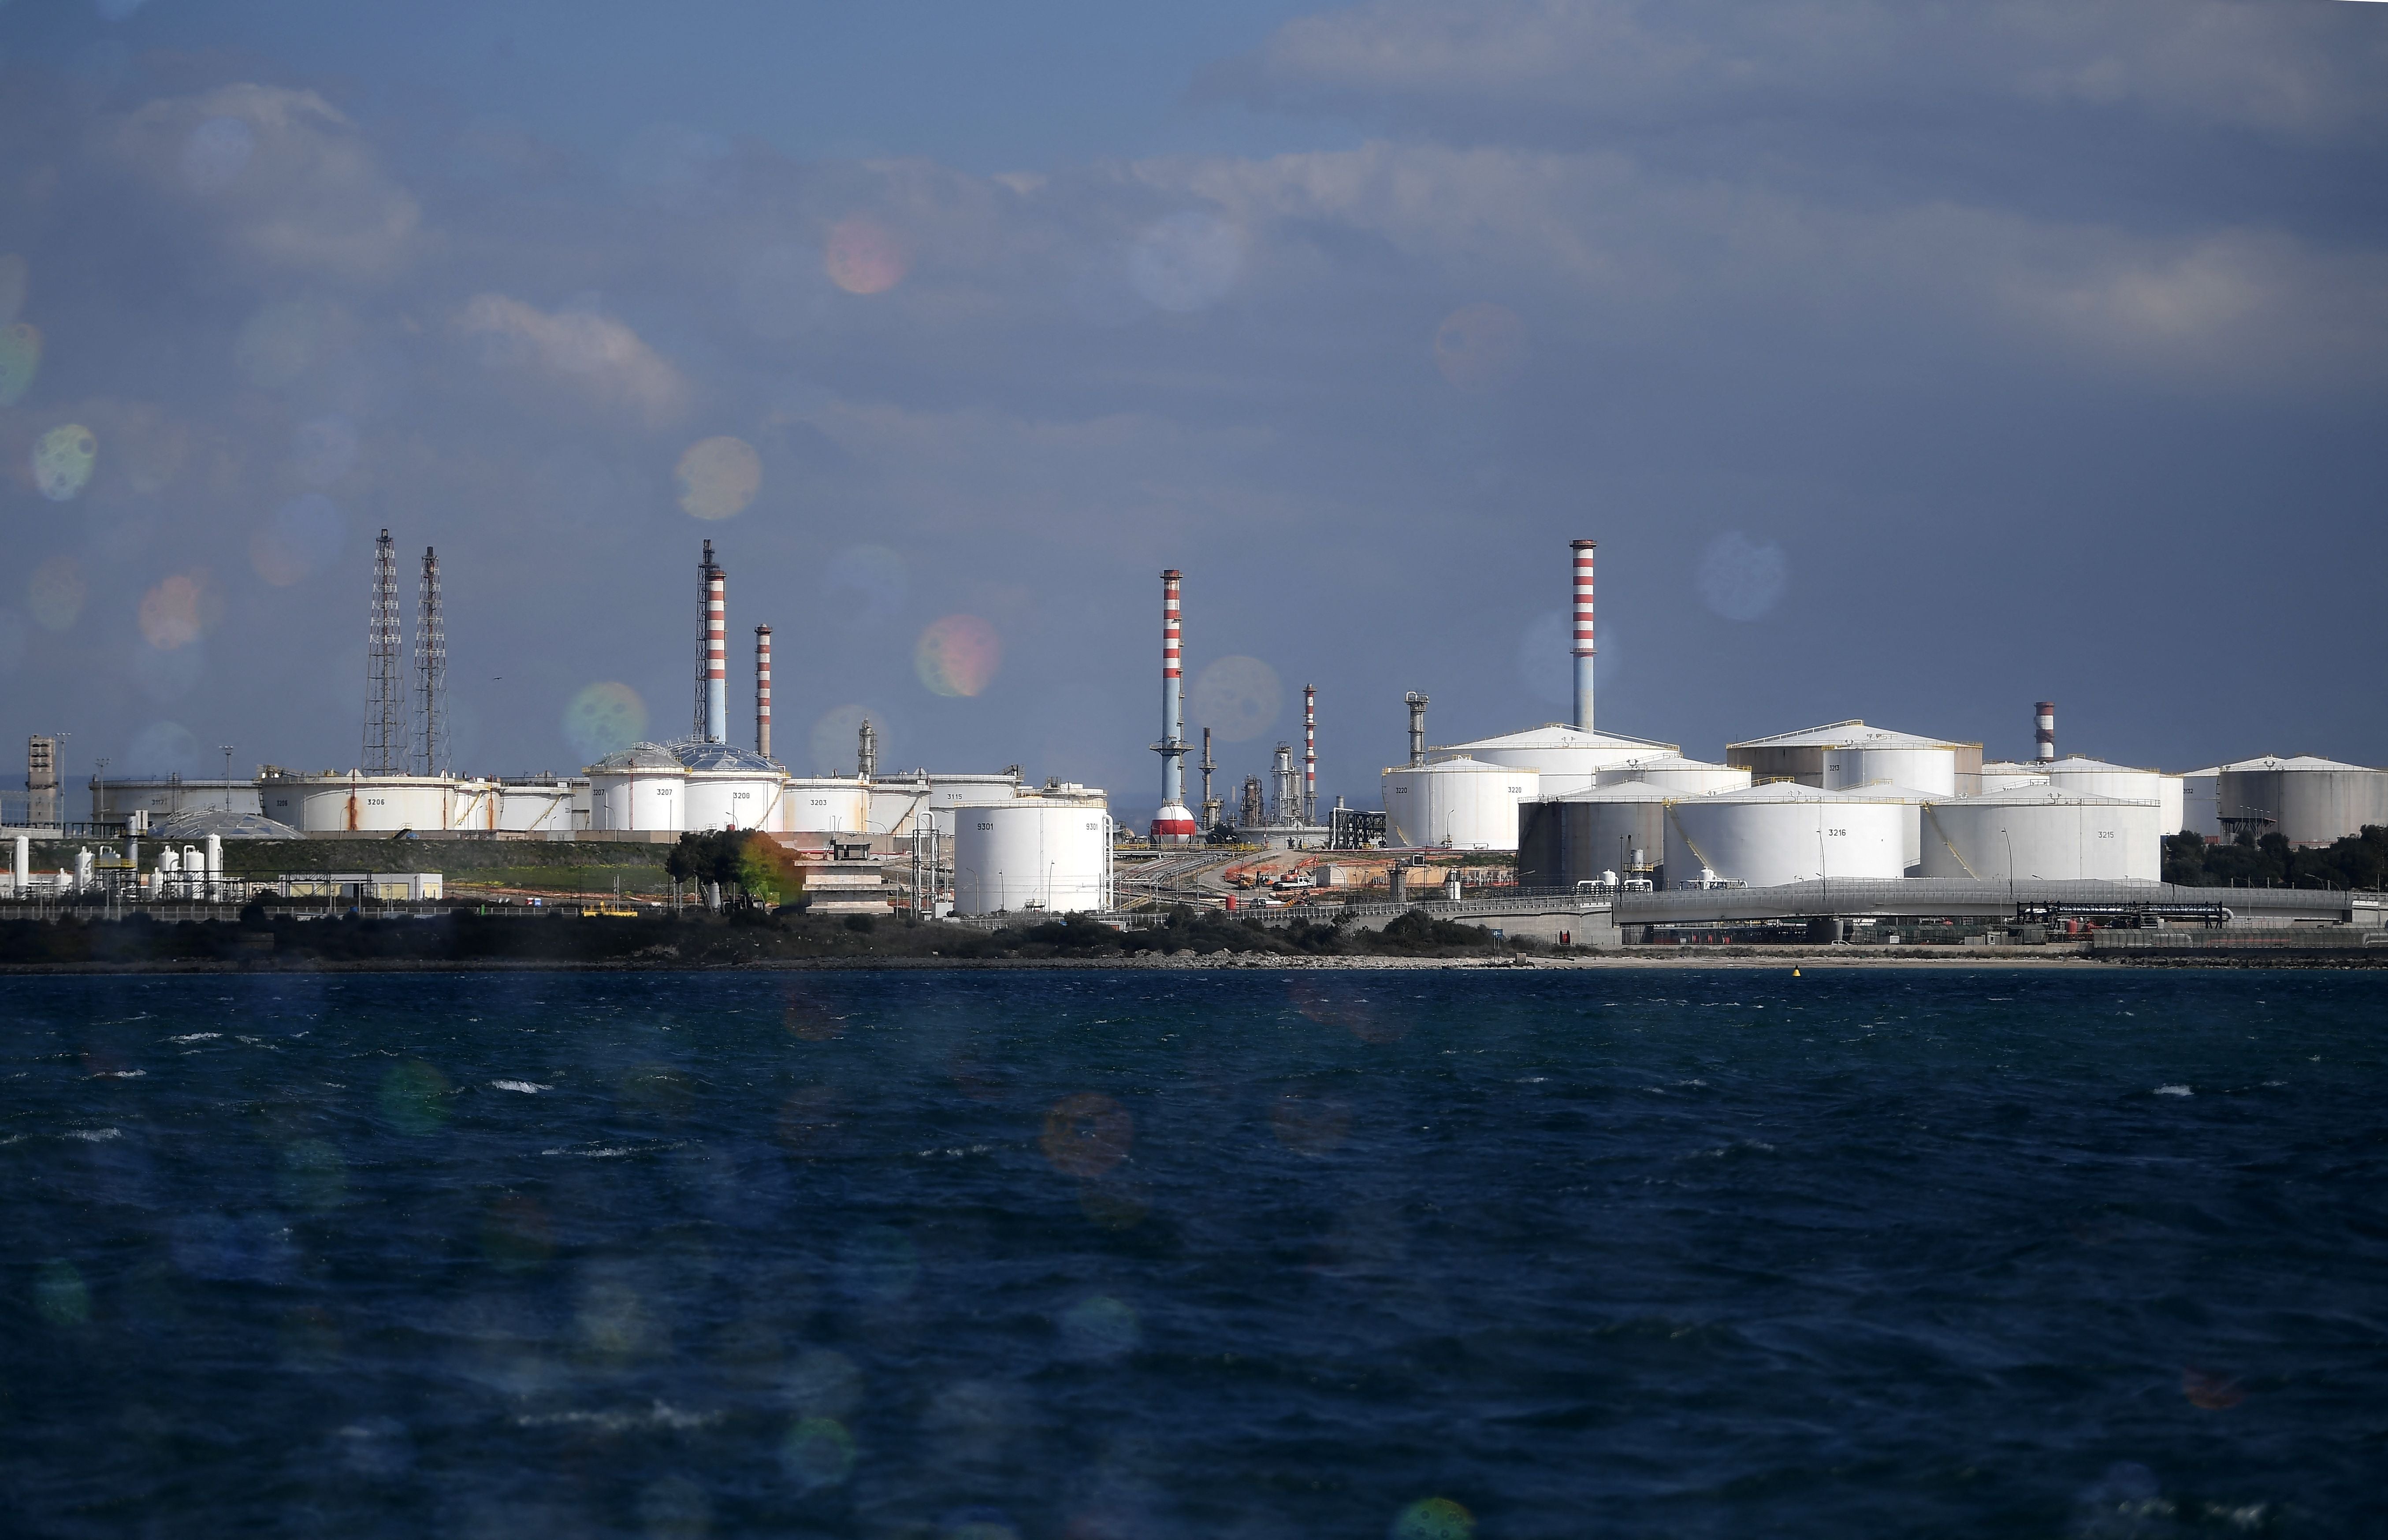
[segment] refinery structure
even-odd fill
[[[1426,693],[1404,690],[1408,754],[1378,774],[1379,808],[1320,807],[1318,690],[1302,686],[1300,743],[1278,741],[1266,771],[1218,788],[1211,726],[1200,726],[1200,797],[1188,802],[1185,681],[1187,581],[1179,568],[1162,572],[1158,811],[1141,830],[1120,827],[1100,788],[1003,770],[882,769],[874,725],[861,722],[851,772],[797,774],[773,753],[771,625],[754,624],[752,743],[731,742],[730,574],[710,539],[700,553],[692,712],[686,735],[628,744],[575,770],[502,778],[459,772],[448,724],[448,654],[438,551],[425,549],[407,604],[396,544],[385,529],[375,546],[362,731],[354,765],[311,772],[263,764],[253,778],[216,778],[92,776],[89,834],[148,835],[153,865],[105,853],[99,865],[157,897],[217,893],[222,839],[383,837],[658,842],[739,830],[777,842],[800,870],[817,909],[963,916],[1124,912],[1178,902],[1235,903],[1251,871],[1275,874],[1275,908],[1321,890],[1383,879],[1397,908],[1418,864],[1470,868],[1479,889],[1605,908],[1728,893],[1742,913],[1931,903],[2020,884],[2161,887],[2166,839],[2187,832],[2216,841],[2276,836],[2293,847],[2322,846],[2388,820],[2388,772],[2314,756],[2264,756],[2174,773],[2057,752],[2054,702],[2036,702],[2029,761],[1986,760],[1982,743],[1892,729],[1854,718],[1730,741],[1715,759],[1596,725],[1596,542],[1569,544],[1570,719],[1430,746]],[[26,866],[27,839],[69,827],[55,737],[33,737],[9,893],[77,893],[100,877],[85,863],[43,877]],[[1442,886],[1453,903],[1467,885],[1454,874]]]

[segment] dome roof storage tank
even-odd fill
[[[1759,888],[1817,879],[1898,878],[1905,873],[1904,843],[1911,808],[1903,800],[1861,791],[1834,791],[1779,782],[1668,803],[1666,871],[1670,884],[1679,888],[1707,866],[1721,878]]]
[[[2050,784],[2048,775],[2039,766],[2013,762],[1991,762],[1982,764],[1980,772],[1982,794],[2029,787],[2044,787]]]
[[[865,781],[833,776],[792,777],[785,782],[781,801],[781,819],[775,827],[788,832],[847,833],[877,832],[869,826],[874,789]]]
[[[691,739],[670,745],[673,753],[689,772],[685,800],[684,828],[690,832],[707,832],[734,828],[768,828],[776,827],[780,813],[781,788],[787,776],[780,765],[756,752],[725,742]]]
[[[1677,796],[1695,796],[1746,788],[1752,784],[1751,773],[1746,768],[1699,761],[1677,754],[1631,761],[1598,771],[1597,784],[1604,788],[1626,784],[1645,784]]]
[[[1103,807],[1074,800],[1020,797],[1005,803],[957,808],[953,855],[957,913],[970,915],[1032,912],[1061,913],[1108,909],[1111,821]]]
[[[2031,879],[2061,880],[2156,881],[2161,877],[2160,805],[2155,800],[2128,801],[2052,787],[2015,789],[1933,803],[1923,809],[1924,838],[1920,865],[1922,877],[1973,878],[1988,881]]]
[[[1554,797],[1593,789],[1602,769],[1630,761],[1680,754],[1680,746],[1613,734],[1584,730],[1564,724],[1551,724],[1524,731],[1440,748],[1435,751],[1487,764],[1538,771],[1542,794]]]
[[[1659,787],[1644,783],[1624,783],[1559,798],[1520,802],[1518,883],[1525,888],[1572,888],[1576,883],[1600,880],[1607,871],[1632,877],[1658,864],[1664,852],[1664,808],[1673,794]]]
[[[2217,797],[2218,818],[2227,839],[2243,831],[2256,836],[2278,831],[2296,846],[2326,844],[2358,832],[2366,825],[2388,825],[2388,775],[2357,765],[2309,756],[2267,757],[2219,766]]]
[[[585,769],[591,784],[591,829],[604,831],[685,832],[684,805],[689,771],[667,748],[653,743],[641,743],[608,755]]]
[[[2077,793],[2126,801],[2149,801],[2158,803],[2161,827],[2165,834],[2179,833],[2185,822],[2184,778],[2153,770],[2124,766],[2077,755],[2046,763],[2045,767],[2051,787]]]
[[[1786,777],[1804,785],[1835,790],[1877,785],[1894,785],[1937,796],[1971,794],[1980,789],[1981,746],[1868,726],[1862,720],[1853,720],[1727,745],[1727,763],[1748,767],[1759,777]]]
[[[1423,764],[1388,769],[1381,774],[1390,842],[1396,846],[1430,846],[1467,850],[1515,850],[1518,841],[1518,804],[1540,796],[1540,777],[1536,770],[1505,766],[1459,756]]]

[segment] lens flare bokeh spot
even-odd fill
[[[29,286],[31,264],[20,253],[0,253],[0,327],[15,322],[20,313]]]
[[[0,328],[0,406],[12,406],[23,398],[32,385],[41,362],[43,339],[40,331],[31,323],[19,322]]]
[[[1515,379],[1523,367],[1529,347],[1525,323],[1513,310],[1492,303],[1476,303],[1462,308],[1442,320],[1433,337],[1432,351],[1436,367],[1449,384],[1463,390],[1479,391],[1494,389]]]
[[[41,494],[51,501],[69,501],[81,493],[94,473],[97,447],[95,435],[84,425],[70,423],[48,430],[35,445],[32,458],[34,481]]]
[[[293,467],[303,480],[315,486],[328,486],[345,476],[357,461],[360,437],[354,425],[345,417],[335,412],[302,423],[294,433],[291,458]]]
[[[849,294],[867,296],[883,293],[897,285],[908,275],[910,258],[901,239],[878,221],[865,214],[844,219],[831,232],[824,248],[823,268],[833,284]]]
[[[1109,1097],[1094,1092],[1080,1092],[1055,1103],[1045,1118],[1039,1142],[1041,1150],[1058,1171],[1085,1180],[1099,1177],[1126,1158],[1133,1142],[1133,1120],[1126,1109]]]
[[[680,458],[675,470],[679,506],[692,516],[710,522],[735,516],[752,503],[761,487],[762,469],[758,454],[751,445],[733,435],[716,435],[691,446]]]
[[[1403,1509],[1389,1529],[1390,1540],[1472,1540],[1476,1521],[1467,1508],[1453,1500],[1438,1496],[1416,1501]]]
[[[647,712],[641,698],[628,685],[615,680],[590,684],[576,694],[564,713],[563,728],[566,740],[587,759],[591,761],[638,742],[646,731]]]
[[[868,718],[881,730],[883,747],[887,716],[860,703],[847,703],[826,712],[813,723],[807,738],[809,769],[815,774],[854,774],[857,768],[860,725]]]
[[[1241,271],[1246,252],[1243,232],[1208,213],[1188,211],[1170,216],[1146,230],[1128,254],[1129,280],[1137,293],[1157,308],[1175,313],[1188,313],[1204,309],[1227,295]]]
[[[972,614],[954,614],[934,622],[923,631],[914,649],[915,670],[923,685],[935,694],[950,697],[972,697],[980,694],[992,680],[1000,663],[1000,640],[992,625]]]
[[[1193,723],[1211,728],[1223,742],[1245,741],[1265,731],[1276,720],[1283,701],[1283,687],[1277,673],[1264,661],[1245,656],[1231,656],[1212,662],[1195,679],[1189,700]]]
[[[185,140],[181,157],[181,170],[185,184],[195,193],[205,195],[222,190],[238,179],[250,161],[255,148],[255,134],[248,121],[236,117],[218,116],[199,123]]]
[[[138,610],[139,626],[146,640],[159,650],[171,650],[198,640],[203,625],[202,608],[206,595],[201,581],[192,574],[179,574],[167,577],[146,592]]]
[[[435,1133],[444,1125],[448,1115],[447,1100],[451,1087],[437,1068],[420,1060],[411,1060],[391,1068],[381,1078],[378,1097],[381,1111],[389,1123],[405,1134],[420,1137]]]
[[[1740,623],[1760,619],[1777,608],[1787,588],[1789,562],[1784,549],[1773,541],[1755,540],[1736,530],[1714,537],[1705,549],[1696,581],[1706,607],[1721,616]]]
[[[801,1491],[808,1493],[841,1484],[851,1472],[855,1460],[854,1441],[843,1423],[833,1418],[816,1417],[800,1420],[791,1429],[781,1448],[781,1467]]]

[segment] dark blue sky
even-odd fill
[[[635,696],[656,737],[687,722],[695,548],[710,535],[726,556],[734,633],[775,625],[781,755],[806,769],[851,765],[845,724],[867,709],[894,763],[1048,773],[1110,786],[1124,816],[1151,802],[1158,569],[1186,570],[1188,663],[1234,776],[1297,730],[1300,684],[1321,688],[1322,789],[1367,804],[1401,742],[1404,690],[1429,690],[1437,742],[1532,725],[1563,710],[1567,539],[1602,541],[1603,725],[1713,756],[1725,741],[1847,716],[2028,751],[2030,702],[2057,699],[2061,747],[2176,769],[2271,751],[2388,762],[2376,688],[2388,340],[2388,6],[2322,0],[1736,5],[1596,0],[1434,6],[314,6],[17,0],[0,10],[0,731],[69,731],[69,770],[273,764],[347,766],[358,758],[371,536],[442,549],[462,769],[576,767]]]

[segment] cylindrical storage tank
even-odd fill
[[[720,741],[685,740],[668,746],[689,775],[685,795],[684,828],[690,832],[708,832],[734,828],[780,828],[784,770],[758,753]]]
[[[1108,880],[1111,822],[1103,808],[1076,802],[1022,797],[1007,802],[958,809],[953,851],[957,913],[970,915],[1032,912],[1059,913],[1102,910],[1109,907]]]
[[[2388,775],[2361,766],[2306,755],[2289,759],[2267,758],[2220,766],[2217,780],[2218,818],[2227,838],[2244,831],[2258,836],[2277,831],[2295,845],[2321,845],[2359,832],[2364,826],[2388,824]]]
[[[871,788],[859,778],[818,776],[788,778],[781,794],[781,828],[786,832],[850,833],[874,832],[870,829]]]
[[[1670,885],[1680,888],[1708,867],[1721,878],[1757,888],[1823,879],[1897,878],[1905,875],[1905,835],[1912,808],[1903,800],[1859,791],[1835,791],[1780,782],[1669,802],[1666,809],[1666,867]]]
[[[640,744],[607,756],[587,768],[591,802],[590,829],[599,831],[685,832],[685,797],[689,772],[668,750],[655,744]]]
[[[1952,746],[1904,743],[1854,744],[1826,750],[1823,780],[1827,789],[1852,789],[1879,786],[1893,786],[1929,795],[1947,797],[1957,794],[1958,755]]]
[[[1540,797],[1540,778],[1537,771],[1485,763],[1462,756],[1429,763],[1426,766],[1389,768],[1381,775],[1391,843],[1396,846],[1429,846],[1472,850],[1517,850],[1519,803]]]
[[[354,832],[393,833],[404,830],[439,830],[456,827],[450,822],[455,787],[451,777],[328,773],[266,776],[258,785],[265,816],[309,833]]]
[[[1678,755],[1635,760],[1601,770],[1596,779],[1600,788],[1640,783],[1675,796],[1696,796],[1747,788],[1752,784],[1751,773],[1747,768],[1704,762]],[[1549,781],[1545,779],[1545,791],[1549,793]],[[1561,797],[1569,793],[1550,793]]]
[[[1551,724],[1539,728],[1449,746],[1437,751],[1483,764],[1536,771],[1540,794],[1545,798],[1569,795],[1596,787],[1603,772],[1632,761],[1680,755],[1679,745],[1581,729],[1564,724]]]
[[[1924,808],[1924,836],[1920,876],[1999,881],[2032,879],[2055,880],[2158,881],[2161,877],[2160,804],[2154,801],[2126,801],[2051,787],[2016,789],[1933,803]]]
[[[2032,787],[2044,787],[2050,784],[2048,776],[2043,768],[2013,762],[1992,762],[1983,764],[1980,771],[1982,794]]]
[[[2052,788],[2080,794],[2120,800],[2161,802],[2161,772],[2115,764],[2080,755],[2048,762],[2043,767]]]
[[[1664,854],[1666,803],[1673,798],[1664,788],[1640,783],[1626,783],[1558,798],[1520,802],[1518,884],[1530,888],[1570,888],[1580,882],[1598,880],[1605,870],[1629,874],[1637,866],[1658,865]]]
[[[496,827],[504,831],[570,833],[574,827],[575,789],[568,780],[534,780],[501,782],[497,794]]]

